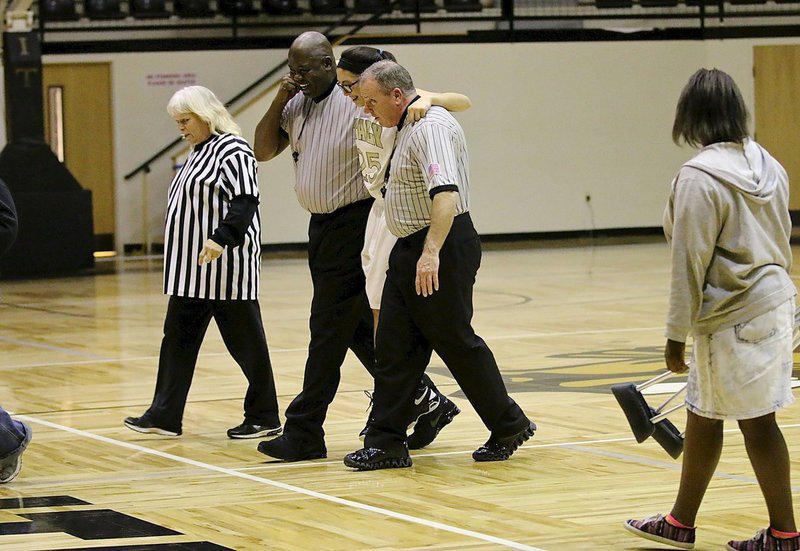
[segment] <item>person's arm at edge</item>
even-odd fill
[[[673,184],[673,188],[670,199],[672,215],[670,247],[671,251],[671,278],[669,308],[666,332],[665,361],[668,369],[675,373],[685,373],[689,368],[685,360],[685,340],[702,305],[705,276],[712,260],[717,238],[723,223],[722,213],[717,192],[717,186],[704,177],[697,179],[694,168],[681,171]]]
[[[5,183],[0,180],[0,257],[9,249],[16,239],[18,231],[18,222],[16,210],[14,202],[10,192]]]
[[[444,108],[451,112],[459,112],[468,110],[472,105],[470,98],[463,94],[455,92],[434,92],[418,89],[417,92],[422,98],[428,98],[431,105],[439,106]]]
[[[433,105],[440,106],[452,112],[463,111],[467,109],[471,106],[471,102],[468,97],[458,93],[438,93],[417,89],[419,99],[408,106],[407,115],[407,119],[412,123],[416,122],[422,119]]]

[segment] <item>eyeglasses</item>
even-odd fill
[[[337,80],[337,84],[341,87],[343,91],[349,94],[353,92],[353,87],[357,85],[359,83],[359,79],[349,83],[345,83]]]

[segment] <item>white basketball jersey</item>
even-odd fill
[[[383,127],[369,114],[363,112],[354,120],[354,130],[360,165],[366,188],[375,199],[382,199],[381,191],[384,186],[385,175],[394,145],[397,132],[396,127],[388,128]]]

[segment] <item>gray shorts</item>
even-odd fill
[[[793,354],[794,298],[774,309],[748,321],[714,333],[694,337],[692,364],[688,376],[686,400],[687,409],[700,416],[708,418],[741,420],[759,417],[773,412],[794,402],[791,385]]]

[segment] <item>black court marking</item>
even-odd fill
[[[103,540],[127,538],[146,538],[162,536],[180,536],[185,535],[180,532],[109,509],[92,509],[88,510],[45,512],[16,512],[12,515],[29,520],[0,523],[0,548],[5,548],[2,536],[33,534],[65,533],[85,541],[100,544],[101,547],[81,547],[80,549],[95,548],[122,551],[168,550],[227,551],[234,550],[207,541],[166,543],[133,543],[126,545],[102,546]],[[61,506],[91,506],[91,503],[70,496],[60,495],[0,499],[0,509],[30,509]]]
[[[207,542],[189,542],[185,543],[170,543],[130,545],[97,548],[105,551],[186,551],[235,551],[230,548]],[[86,547],[76,548],[62,549],[59,551],[86,551]]]
[[[12,522],[0,524],[0,535],[44,533],[66,533],[84,540],[181,535],[181,533],[108,509],[74,511],[39,513],[19,513],[18,516],[28,519],[32,522]]]
[[[43,507],[48,507],[74,505],[92,505],[82,500],[69,496],[43,496],[41,497],[27,497],[0,499],[0,509],[17,509]]]

